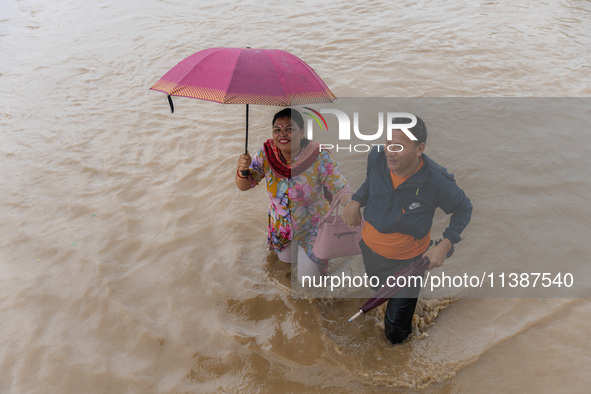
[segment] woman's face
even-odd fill
[[[273,139],[275,144],[279,149],[283,153],[291,155],[293,146],[296,154],[299,153],[301,139],[303,138],[303,130],[297,124],[292,122],[290,117],[282,117],[276,119],[273,128]]]

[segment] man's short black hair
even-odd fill
[[[415,146],[421,143],[426,143],[427,135],[427,129],[425,124],[421,118],[415,115],[417,122],[415,126],[408,130],[418,139],[414,142]],[[392,122],[394,124],[407,124],[411,123],[411,119],[407,118],[394,118]]]

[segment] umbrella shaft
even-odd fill
[[[249,104],[246,104],[246,131],[245,150],[245,154],[249,153],[248,152],[248,134],[249,116]]]

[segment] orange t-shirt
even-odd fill
[[[423,253],[428,248],[430,241],[430,231],[426,236],[421,239],[416,239],[410,235],[399,233],[391,233],[387,234],[381,233],[370,224],[365,221],[362,231],[362,237],[365,243],[376,253],[387,258],[401,260],[413,258]],[[391,170],[390,173],[394,189],[395,189],[407,179],[410,177],[402,177],[396,176]],[[415,172],[419,170],[423,165],[423,160],[421,157],[421,163]]]

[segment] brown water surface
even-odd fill
[[[591,1],[566,0],[544,3],[531,1],[353,2],[165,1],[84,1],[4,0],[0,8],[0,349],[0,392],[272,392],[276,391],[387,392],[392,388],[447,393],[483,391],[584,392],[589,387],[589,299],[534,298],[468,298],[424,301],[425,314],[410,340],[394,348],[384,339],[378,311],[347,325],[346,320],[357,308],[360,300],[305,300],[290,298],[288,269],[265,252],[267,203],[264,187],[243,194],[234,187],[235,164],[243,146],[243,107],[178,98],[174,116],[169,113],[165,95],[147,89],[178,61],[199,50],[217,46],[278,48],[290,51],[312,65],[337,96],[374,97],[462,96],[561,97],[591,95]],[[431,155],[454,172],[476,207],[450,269],[476,264],[489,268],[500,262],[557,263],[556,259],[587,263],[591,186],[588,180],[590,136],[588,128],[516,137],[509,130],[473,129],[467,133],[430,135]],[[252,106],[250,151],[254,151],[269,136],[269,121],[276,108]]]

